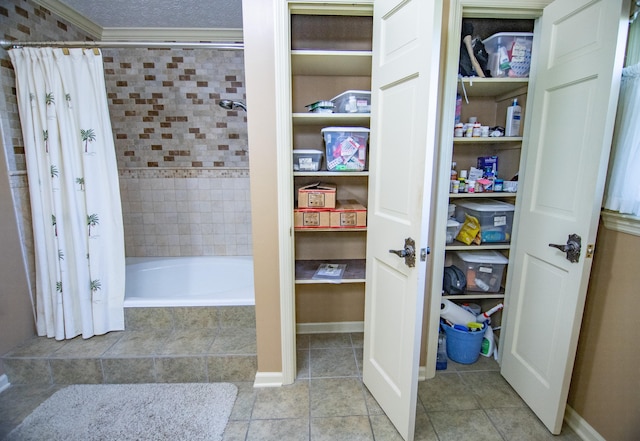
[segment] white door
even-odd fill
[[[437,93],[441,22],[441,2],[436,0],[384,0],[375,2],[373,49],[371,141],[368,218],[363,381],[405,440],[413,440],[421,330],[423,311],[426,263],[420,256],[420,250],[426,247],[436,127]],[[407,237],[415,241],[415,267],[406,266],[404,259],[388,250],[404,250]]]
[[[526,110],[530,123],[521,185],[518,198],[519,210],[509,273],[507,314],[502,333],[502,374],[552,433],[560,433],[571,376],[592,260],[587,250],[595,243],[598,221],[611,141],[628,19],[629,3],[625,0],[556,0],[544,9],[538,30],[540,37],[533,95]],[[577,262],[570,262],[561,250],[548,246],[550,243],[564,245],[572,233],[580,236],[582,248]]]

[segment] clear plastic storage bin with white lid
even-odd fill
[[[510,242],[515,205],[505,202],[492,199],[473,200],[469,199],[456,200],[456,212],[455,219],[461,223],[465,223],[465,213],[478,219],[481,228],[480,232],[481,242],[485,243],[500,242]]]

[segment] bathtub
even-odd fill
[[[255,304],[253,276],[253,261],[251,256],[197,256],[199,257],[126,258],[126,277],[124,307],[173,307],[196,306],[242,306]]]

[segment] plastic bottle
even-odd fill
[[[438,342],[437,356],[436,365],[436,370],[446,370],[447,368],[446,342],[446,334],[442,333],[439,333]]]
[[[456,171],[457,163],[455,162],[456,161],[452,162],[451,175],[451,180],[457,180],[458,178],[457,169]]]
[[[484,336],[482,341],[480,354],[486,357],[492,357],[495,347],[495,338],[493,332],[492,326],[487,326]]]
[[[350,95],[348,99],[347,108],[347,112],[351,113],[355,113],[358,111],[356,98],[354,95]]]
[[[476,322],[481,323],[482,323],[489,319],[490,316],[494,313],[500,310],[504,307],[502,303],[501,303],[487,311],[480,314],[476,316]]]
[[[497,43],[498,47],[498,67],[500,72],[498,76],[508,76],[508,72],[511,68],[508,53],[505,46],[502,43],[501,37],[499,38]]]
[[[516,97],[511,106],[507,108],[507,113],[505,127],[505,137],[515,137],[520,136],[521,110],[521,106],[518,105],[518,101]]]

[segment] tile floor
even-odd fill
[[[386,416],[361,381],[362,350],[362,334],[315,334],[298,336],[298,378],[294,384],[276,388],[254,388],[252,381],[232,381],[239,387],[239,394],[224,436],[225,441],[254,441],[323,440],[340,441],[361,440],[392,441],[401,439]],[[438,371],[435,378],[419,383],[416,423],[416,440],[452,441],[515,440],[519,441],[538,440],[579,441],[579,437],[566,426],[560,436],[552,436],[499,374],[497,364],[492,360],[482,357],[474,365],[463,365],[450,361],[446,371]],[[0,395],[0,440],[39,404],[65,385],[37,384],[14,385]]]

